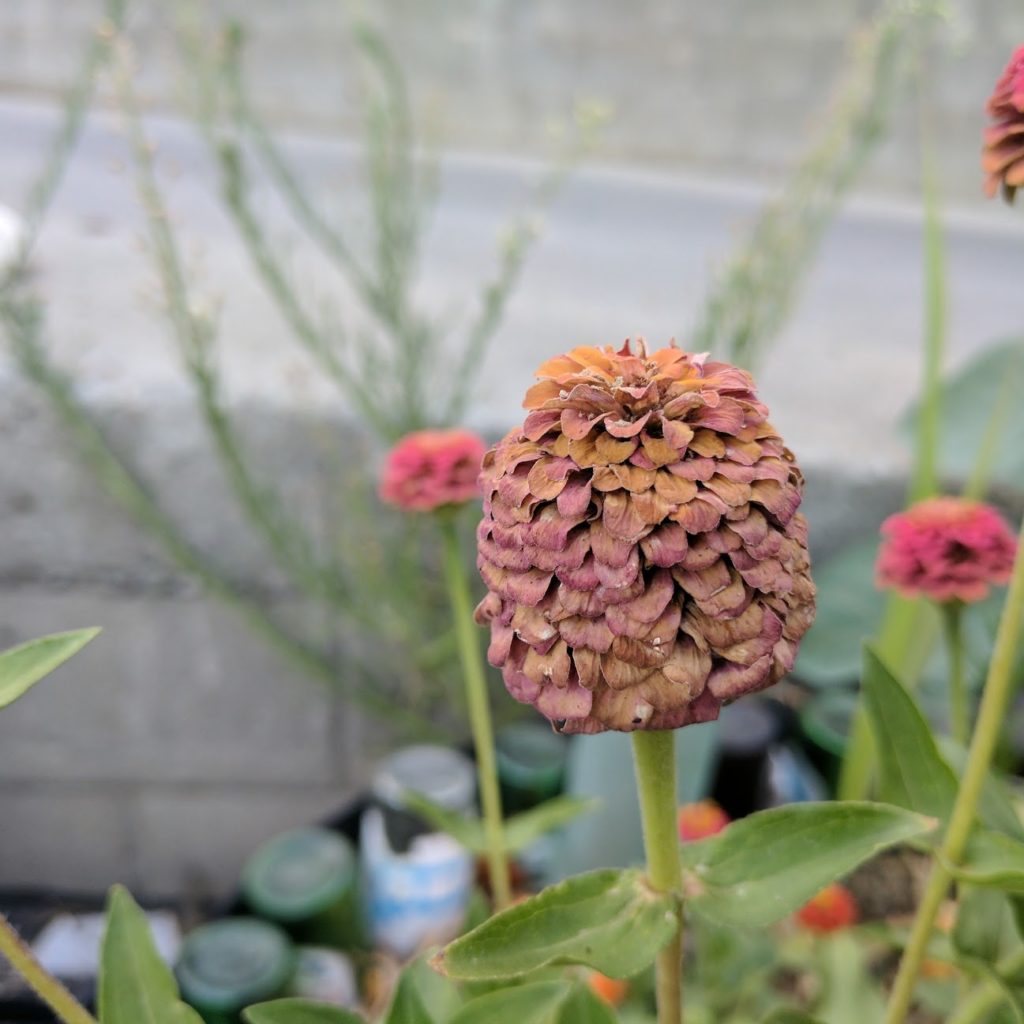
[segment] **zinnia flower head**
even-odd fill
[[[582,347],[544,363],[523,404],[530,414],[483,459],[484,518],[478,530],[478,565],[489,592],[477,609],[477,620],[491,627],[490,662],[500,668],[511,696],[532,704],[563,732],[673,728],[716,718],[723,703],[772,684],[789,671],[815,611],[804,520],[798,513],[803,481],[794,459],[771,424],[746,371],[671,347],[649,354],[641,340],[636,348]]]
[[[994,197],[1001,187],[1005,199],[1012,204],[1017,188],[1024,186],[1024,45],[1015,52],[987,104],[987,112],[993,123],[985,129],[982,162],[986,175],[985,188],[989,197]]]
[[[687,804],[678,809],[678,829],[680,840],[684,842],[693,841],[709,837],[719,833],[730,823],[730,818],[714,800],[707,799]]]
[[[1006,522],[995,509],[983,503],[949,496],[927,499],[887,519],[882,526],[883,541],[876,566],[876,577],[879,587],[896,589],[908,596],[923,596],[937,602],[957,601],[972,602],[986,598],[990,585],[1008,583],[1016,554],[1016,541]]]
[[[832,883],[820,892],[795,913],[796,920],[807,930],[818,933],[827,933],[841,930],[856,924],[859,917],[857,905],[851,892],[840,883]]]
[[[482,439],[470,431],[461,429],[423,430],[409,434],[396,444],[386,458],[379,491],[381,499],[409,511],[433,511],[442,506],[459,504],[479,496],[478,474],[486,446]]]

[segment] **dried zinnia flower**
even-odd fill
[[[857,905],[851,892],[840,883],[832,883],[820,892],[795,913],[796,920],[806,929],[818,933],[827,933],[841,930],[856,924],[859,916]]]
[[[694,841],[716,835],[730,824],[730,818],[714,800],[707,799],[684,805],[679,808],[677,821],[680,840],[684,842]]]
[[[502,669],[507,688],[516,699],[531,703],[565,733],[672,728],[716,718],[723,703],[776,682],[792,667],[799,641],[813,619],[815,591],[809,575],[805,520],[799,514],[802,476],[755,394],[751,376],[736,367],[669,347],[648,355],[642,340],[636,350],[583,347],[545,363],[523,403],[530,415],[485,456],[482,477],[485,516],[478,530],[478,565],[489,592],[477,609],[477,621],[491,625],[490,662]]]
[[[1001,188],[1005,199],[1012,204],[1017,188],[1024,186],[1024,45],[1015,52],[987,104],[986,110],[993,123],[985,129],[982,162],[986,176],[985,189],[990,198]]]
[[[468,430],[451,429],[447,430],[423,430],[407,435],[390,451],[386,459],[380,486],[380,498],[409,511],[433,511],[442,506],[462,503],[480,496],[478,477],[486,446],[482,439]]]
[[[907,510],[889,517],[882,525],[883,540],[876,567],[877,582],[880,587],[896,589],[908,596],[923,596],[941,603],[955,600],[973,602],[986,598],[990,585],[1008,583],[1016,554],[1016,541],[1005,520],[989,505],[956,497],[938,497],[919,502]]]

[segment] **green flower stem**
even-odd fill
[[[637,785],[641,808],[644,840],[650,885],[657,891],[678,893],[681,885],[681,866],[677,828],[677,808],[675,754],[675,735],[673,731],[637,731],[632,733]],[[680,1024],[683,1018],[682,995],[682,959],[683,921],[681,908],[677,911],[679,922],[675,937],[658,955],[656,963],[656,985],[658,1024]]]
[[[503,832],[503,819],[497,772],[493,731],[487,693],[486,681],[477,633],[474,627],[472,602],[462,560],[455,514],[445,513],[439,517],[444,553],[444,568],[454,619],[477,761],[478,777],[490,879],[496,909],[501,910],[511,903],[511,886]]]
[[[965,667],[965,652],[963,632],[962,602],[954,600],[941,604],[941,611],[950,664],[950,721],[952,737],[961,745],[966,745],[970,735],[970,719]]]
[[[1017,651],[1024,600],[1024,524],[1022,524],[1018,551],[1008,592],[1002,613],[967,761],[949,823],[916,915],[908,944],[904,952],[890,998],[885,1024],[902,1024],[909,1011],[917,978],[938,909],[953,879],[952,869],[961,859],[975,821],[979,797],[990,767],[1013,686],[1013,666]]]
[[[67,1024],[96,1024],[95,1019],[84,1009],[64,986],[43,968],[6,918],[0,913],[0,952],[23,979],[59,1018]]]
[[[949,1019],[948,1024],[978,1024],[985,1019],[1007,999],[1006,989],[994,980],[985,980],[973,988],[960,1004]],[[1013,978],[1024,968],[1024,951],[1018,951],[1005,958],[996,965],[996,974],[1004,978]]]

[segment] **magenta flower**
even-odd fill
[[[1024,46],[1020,46],[1015,52],[987,104],[986,110],[993,123],[985,129],[982,162],[986,176],[985,189],[989,197],[994,197],[1001,188],[1005,199],[1012,204],[1017,188],[1024,186]]]
[[[407,435],[389,453],[385,462],[379,493],[382,500],[409,511],[433,511],[443,506],[459,504],[480,497],[478,477],[486,446],[480,437],[468,430],[451,429],[447,430],[423,430]]]
[[[876,566],[876,579],[879,587],[896,589],[907,596],[923,596],[940,603],[956,600],[970,603],[984,599],[991,585],[1008,583],[1016,554],[1016,541],[1006,522],[996,510],[985,504],[955,497],[939,497],[925,500],[887,519],[882,526],[883,541]]]

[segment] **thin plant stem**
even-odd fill
[[[979,798],[1000,736],[1004,717],[1013,686],[1013,669],[1018,646],[1022,612],[1024,608],[1024,525],[1022,525],[1020,543],[1008,592],[1001,616],[991,660],[966,764],[948,826],[917,912],[891,993],[885,1024],[902,1024],[909,1011],[920,968],[934,924],[935,916],[953,880],[953,869],[961,860],[976,817]]]
[[[444,551],[444,568],[454,620],[466,691],[467,702],[476,755],[479,788],[491,885],[496,909],[500,911],[511,904],[511,886],[504,837],[501,800],[498,782],[493,730],[481,652],[472,617],[472,602],[463,564],[455,515],[447,512],[439,517]]]
[[[681,883],[681,865],[676,821],[677,811],[675,749],[675,735],[673,731],[639,731],[633,733],[633,747],[638,793],[640,802],[649,882],[655,890],[678,894]],[[681,1024],[683,1017],[682,990],[682,962],[683,920],[681,907],[677,909],[678,927],[675,936],[658,955],[656,962],[656,988],[658,1024]]]
[[[950,723],[952,736],[960,745],[967,745],[970,733],[970,719],[966,677],[962,606],[961,602],[955,600],[942,604],[941,612],[950,665],[949,697],[950,701]]]
[[[95,1018],[85,1010],[64,986],[44,969],[7,919],[0,913],[0,952],[28,985],[65,1024],[96,1024]]]

